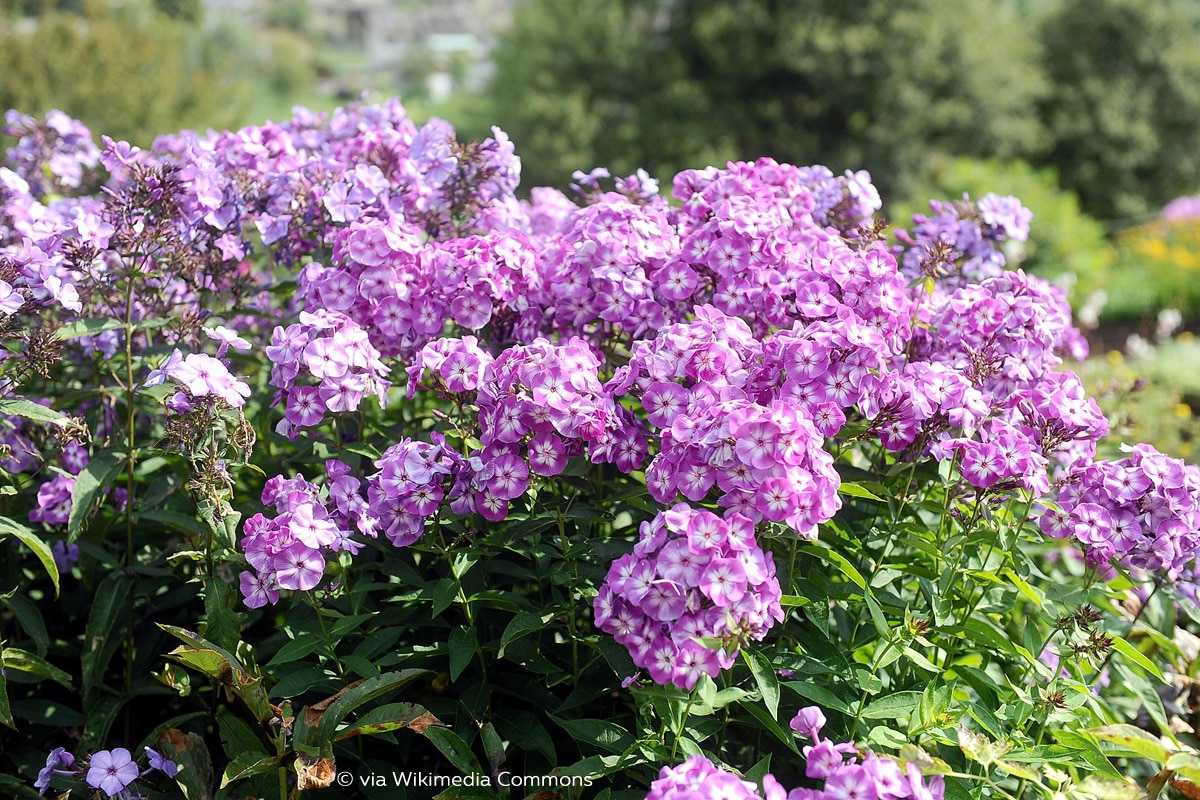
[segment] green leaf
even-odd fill
[[[1028,599],[1040,608],[1044,608],[1044,601],[1041,593],[1016,574],[1012,569],[1007,569],[1002,574],[1010,580],[1015,587]]]
[[[260,723],[276,718],[260,675],[251,675],[242,663],[230,652],[190,631],[158,622],[160,628],[184,642],[184,646],[177,648],[167,655],[177,661],[225,682],[246,705]]]
[[[225,752],[229,754],[248,754],[252,753],[262,756],[266,755],[270,748],[264,743],[259,729],[253,726],[242,717],[237,715],[231,706],[221,706],[217,713],[217,724],[219,729],[221,743]]]
[[[321,743],[332,742],[338,726],[349,712],[369,701],[399,689],[418,677],[428,674],[428,670],[420,669],[410,669],[397,672],[389,672],[362,682],[339,693],[323,712],[319,722],[318,735]]]
[[[800,547],[800,551],[819,557],[835,565],[854,583],[861,589],[866,589],[867,583],[859,571],[843,556],[828,548],[818,544],[807,544]]]
[[[503,658],[506,647],[515,640],[534,632],[544,629],[554,616],[553,612],[542,615],[535,614],[528,612],[519,612],[512,618],[501,637],[499,651],[496,658]]]
[[[799,754],[799,750],[794,737],[791,733],[783,729],[774,717],[770,716],[762,706],[756,703],[741,701],[740,706],[761,722],[765,728],[794,753]]]
[[[214,546],[220,551],[229,551],[235,549],[237,538],[237,527],[241,517],[241,513],[233,509],[226,500],[222,499],[217,503],[206,501],[200,503],[200,515],[211,533]]]
[[[868,734],[867,739],[883,747],[893,750],[898,750],[906,744],[908,744],[908,738],[902,733],[896,730],[886,726],[875,726]]]
[[[994,766],[1018,778],[1029,780],[1038,780],[1039,776],[1038,772],[1025,765],[1009,761],[1005,761],[1001,760],[996,762]]]
[[[203,634],[206,639],[226,649],[235,649],[240,638],[241,628],[241,617],[234,609],[235,600],[233,586],[217,578],[210,577],[204,582],[206,621]]]
[[[1163,683],[1167,682],[1156,664],[1121,637],[1114,635],[1112,645],[1114,649],[1145,671]]]
[[[114,318],[91,318],[87,319],[78,319],[62,326],[55,331],[55,336],[61,340],[68,340],[84,336],[92,336],[105,331],[119,329],[125,325],[122,321]]]
[[[882,639],[886,640],[890,638],[891,630],[884,615],[881,607],[869,590],[864,593],[864,597],[872,622],[877,632]]]
[[[0,787],[6,795],[14,800],[43,800],[42,796],[35,790],[31,786],[27,779],[23,779],[13,775],[5,774],[0,774]]]
[[[1162,701],[1154,685],[1140,672],[1134,672],[1123,664],[1112,663],[1110,668],[1117,685],[1122,686],[1131,692],[1141,700],[1147,713],[1164,735],[1170,739],[1174,740],[1174,735],[1171,729]]]
[[[942,672],[941,668],[931,662],[927,657],[910,647],[903,647],[903,654],[914,664],[918,667],[928,672],[938,674]]]
[[[456,681],[465,668],[469,665],[475,654],[476,642],[477,642],[475,629],[458,626],[451,632],[448,643],[451,681]]]
[[[131,575],[114,572],[110,574],[98,585],[86,626],[85,643],[81,658],[82,670],[81,689],[86,696],[92,687],[101,682],[109,662],[122,642],[128,603],[134,579]]]
[[[612,722],[598,719],[581,719],[569,720],[552,717],[550,718],[568,733],[574,741],[616,754],[625,753],[635,742],[635,738],[624,728]]]
[[[449,578],[441,578],[435,586],[433,592],[431,617],[435,618],[448,608],[457,599],[459,591],[459,583]]]
[[[961,726],[957,732],[958,745],[968,759],[975,761],[986,767],[992,766],[1012,749],[1012,745],[1006,742],[994,742],[984,735],[975,733]]]
[[[743,650],[743,656],[756,682],[762,701],[773,718],[777,718],[780,695],[778,678],[768,658],[762,652]]]
[[[419,733],[424,733],[426,728],[445,725],[421,706],[413,703],[391,703],[374,709],[358,717],[349,727],[338,733],[335,739],[339,741],[359,735],[372,735],[405,728],[411,728]]]
[[[788,681],[781,684],[803,697],[826,708],[852,715],[852,712],[848,703],[822,686],[798,681]]]
[[[60,588],[60,579],[59,572],[50,547],[30,529],[7,517],[0,517],[0,542],[7,536],[15,538],[31,550],[41,563],[53,582],[56,598]]]
[[[185,733],[176,729],[169,729],[158,737],[156,749],[166,758],[175,762],[180,768],[175,780],[187,800],[212,800],[212,788],[214,780],[212,763],[210,755],[202,737],[195,733]]]
[[[914,691],[903,691],[882,697],[866,706],[859,716],[863,719],[903,719],[908,717],[921,700],[922,693]]]
[[[543,755],[548,763],[553,764],[557,763],[557,755],[554,739],[547,730],[539,716],[529,711],[520,709],[506,712],[502,716],[498,716],[495,721],[498,730],[504,738],[524,751],[537,752]]]
[[[68,522],[68,541],[73,542],[78,538],[103,489],[111,483],[125,463],[125,455],[109,451],[92,458],[76,477],[72,492],[72,502]]]
[[[1079,732],[1061,730],[1057,730],[1052,733],[1056,740],[1064,746],[1074,749],[1079,757],[1088,763],[1097,774],[1113,779],[1123,778],[1098,746],[1095,740]]]
[[[1099,800],[1143,800],[1147,796],[1136,783],[1129,779],[1116,780],[1092,775],[1088,775],[1079,786],[1079,793],[1085,797],[1093,797]]]
[[[68,689],[72,689],[71,678],[67,672],[53,665],[36,655],[17,648],[4,648],[2,655],[4,667],[13,669],[43,678],[52,680]]]
[[[884,500],[857,483],[849,482],[842,482],[836,492],[849,496],[881,502]]]
[[[320,638],[314,633],[303,631],[297,634],[296,638],[288,642],[267,662],[266,666],[270,667],[287,664],[300,660],[324,646]]]
[[[4,670],[6,667],[6,661],[4,652],[0,652],[0,723],[12,729],[16,729],[16,724],[12,714],[10,703],[7,694],[7,682]]]
[[[1138,727],[1127,724],[1114,724],[1084,731],[1093,737],[1114,743],[1126,750],[1164,765],[1175,751],[1174,747],[1168,748],[1157,738]]]
[[[219,788],[223,789],[231,783],[243,779],[275,770],[280,766],[281,760],[280,755],[266,755],[254,752],[245,752],[239,754],[228,766],[223,774]]]
[[[1180,752],[1171,756],[1165,764],[1166,768],[1175,772],[1187,780],[1194,782],[1200,782],[1200,756],[1194,753]]]
[[[443,755],[464,774],[482,774],[483,772],[477,760],[466,743],[450,729],[445,727],[430,727],[424,733],[427,739],[433,743]]]
[[[17,416],[37,422],[54,424],[60,426],[64,426],[70,422],[69,418],[58,412],[34,402],[23,398],[6,398],[0,400],[0,414]]]
[[[506,755],[504,745],[493,724],[489,722],[483,724],[480,729],[481,737],[488,760],[490,774],[496,774],[506,760]]]

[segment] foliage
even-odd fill
[[[1176,308],[1192,319],[1200,310],[1200,295],[1197,291],[1195,276],[1200,266],[1200,225],[1193,219],[1168,219],[1159,217],[1125,229],[1114,237],[1118,256],[1108,291],[1109,301],[1104,313],[1107,318],[1117,319],[1146,318],[1163,309]]]
[[[759,0],[577,2],[535,0],[517,9],[514,26],[502,39],[496,58],[494,117],[540,155],[526,167],[535,182],[561,185],[578,164],[607,166],[623,175],[640,166],[666,175],[683,165],[768,155],[795,163],[870,170],[886,195],[918,198],[939,158],[1020,159],[1053,171],[1090,216],[1103,220],[1140,215],[1200,184],[1200,72],[1200,21],[1189,3],[1118,0],[1045,3],[1028,12],[1020,4],[998,0],[839,3],[822,0],[783,3]]]
[[[1195,380],[1200,364],[1200,346],[1192,334],[1185,332],[1176,338],[1153,344],[1143,339],[1128,355],[1114,349],[1079,366],[1080,374],[1113,424],[1109,439],[1109,451],[1115,455],[1120,444],[1142,441],[1151,443],[1161,451],[1183,458],[1195,458],[1197,436],[1197,417],[1200,413],[1200,381]]]
[[[578,174],[576,200],[546,188],[516,200],[520,163],[504,132],[467,143],[439,119],[417,128],[397,100],[219,134],[164,136],[150,152],[91,133],[63,115],[8,115],[18,141],[0,174],[1,536],[7,573],[0,578],[0,785],[16,797],[50,789],[92,796],[293,797],[324,788],[325,796],[558,797],[794,797],[1127,798],[1197,779],[1186,694],[1194,684],[1200,470],[1144,447],[1096,461],[1107,422],[1062,358],[1084,352],[1062,293],[1040,278],[1005,268],[1005,244],[1028,236],[1029,209],[995,193],[942,205],[889,246],[868,179],[763,160],[677,174],[672,205],[649,175]]]
[[[985,0],[969,5],[928,0],[845,4],[819,0],[674,3],[634,0],[617,3],[538,0],[520,8],[496,55],[495,118],[539,156],[527,166],[533,181],[560,185],[578,164],[607,166],[624,174],[640,167],[665,174],[692,163],[721,164],[730,159],[767,155],[801,164],[821,162],[837,170],[866,168],[884,179],[880,188],[903,187],[925,167],[929,155],[941,151],[964,155],[1009,157],[1038,149],[1042,136],[1032,103],[1044,89],[1031,39],[1018,17]]]
[[[1029,242],[1006,253],[1009,261],[1050,279],[1065,277],[1072,289],[1072,300],[1075,308],[1109,284],[1117,253],[1107,238],[1103,225],[1083,212],[1074,194],[1059,187],[1053,171],[1046,169],[1036,170],[1026,162],[942,157],[934,160],[928,175],[922,178],[920,188],[913,191],[911,200],[898,203],[888,209],[890,218],[901,221],[925,211],[915,198],[937,197],[949,200],[965,194],[980,196],[989,191],[1019,197],[1022,203],[1034,213]]]
[[[1056,90],[1044,99],[1041,111],[1053,143],[1043,163],[1055,166],[1064,187],[1077,192],[1087,210],[1102,219],[1143,215],[1178,195],[1194,191],[1200,179],[1200,109],[1200,19],[1193,4],[1178,2],[1151,3],[1140,0],[1068,0],[1055,6],[1041,27],[1046,76]]]
[[[220,54],[206,50],[205,40],[186,18],[173,19],[133,3],[111,8],[106,2],[86,3],[82,14],[46,10],[29,29],[20,19],[0,20],[0,48],[4,76],[0,84],[0,107],[25,109],[39,114],[56,108],[131,141],[147,146],[158,133],[185,125],[221,125],[229,112],[227,102],[237,79]]]

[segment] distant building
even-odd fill
[[[457,91],[475,91],[485,85],[491,73],[490,55],[497,33],[511,24],[513,0],[309,0],[313,29],[335,46],[355,51],[362,56],[363,83],[374,88],[394,88],[424,90],[432,99],[440,100]]]

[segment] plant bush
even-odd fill
[[[933,160],[927,175],[920,182],[921,188],[912,192],[910,201],[897,203],[887,210],[889,217],[902,226],[914,214],[924,212],[928,197],[956,198],[965,193],[978,197],[990,192],[1018,196],[1036,220],[1025,243],[1011,241],[1006,245],[1005,256],[1010,267],[1018,265],[1042,277],[1069,284],[1072,306],[1078,309],[1097,293],[1110,286],[1117,250],[1108,240],[1103,224],[1083,213],[1075,194],[1060,188],[1052,169],[1036,170],[1025,161],[939,157]]]
[[[993,195],[943,206],[890,247],[873,215],[882,205],[868,175],[760,161],[678,173],[669,202],[647,174],[576,173],[576,197],[534,188],[528,204],[514,198],[521,165],[505,134],[464,143],[439,119],[418,128],[395,101],[218,134],[161,137],[151,152],[90,134],[65,116],[8,117],[17,142],[0,174],[0,308],[3,312],[3,547],[0,785],[13,796],[356,797],[741,797],[788,798],[1137,797],[1200,781],[1200,759],[1189,743],[1200,470],[1140,445],[1108,462],[1094,457],[1109,424],[1061,359],[1084,349],[1062,294],[1041,279],[1004,268],[1003,241],[1028,236],[1029,214],[1015,198]]]

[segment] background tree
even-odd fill
[[[102,2],[87,3],[81,15],[47,9],[30,24],[10,18],[0,21],[0,109],[14,108],[36,115],[55,107],[110,135],[148,146],[158,134],[186,127],[219,126],[231,122],[236,109],[230,106],[239,82],[225,59],[189,21],[169,18],[152,8],[129,5],[116,9]]]
[[[885,191],[905,184],[934,152],[1006,157],[1038,150],[1045,145],[1033,102],[1047,89],[1037,66],[1037,48],[1022,19],[994,0],[875,0],[850,4],[829,0],[691,0],[625,0],[621,2],[534,0],[519,11],[513,28],[497,52],[496,116],[522,148],[530,181],[563,183],[569,174],[564,166],[596,162],[624,171],[642,165],[666,177],[677,167],[767,155],[798,163],[825,163],[836,170],[865,167],[887,179]]]
[[[1055,91],[1043,99],[1040,110],[1053,142],[1042,162],[1057,168],[1064,185],[1078,193],[1086,209],[1103,218],[1136,216],[1157,209],[1175,196],[1200,190],[1200,11],[1195,4],[1163,0],[1064,0],[1041,26],[1047,76]]]

